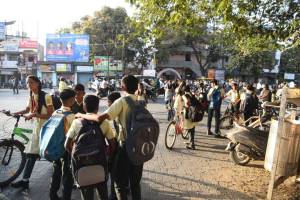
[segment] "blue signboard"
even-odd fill
[[[0,40],[6,39],[5,38],[5,22],[0,22]]]
[[[88,62],[89,60],[89,36],[87,35],[75,34],[47,34],[46,43],[46,60],[49,61],[56,61],[77,62]]]

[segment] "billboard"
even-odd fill
[[[122,61],[118,60],[113,60],[113,58],[108,56],[95,56],[94,61],[94,70],[97,71],[122,71],[123,67],[122,66]]]
[[[56,72],[72,72],[72,68],[71,64],[61,63],[63,64],[56,64]]]
[[[38,43],[37,41],[29,40],[22,40],[20,41],[19,42],[19,48],[23,48],[36,49],[38,48]]]
[[[5,31],[5,22],[0,22],[0,40],[4,40],[5,38],[5,34],[6,36]]]
[[[49,61],[56,61],[77,62],[88,62],[89,60],[89,37],[88,35],[76,34],[47,34],[46,43],[46,60]]]

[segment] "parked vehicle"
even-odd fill
[[[232,130],[233,131],[227,133],[227,137],[230,141],[227,146],[226,151],[229,151],[230,156],[232,161],[236,164],[241,165],[247,165],[252,159],[255,160],[264,160],[265,155],[267,146],[269,131],[261,130],[255,128],[238,125],[239,124],[235,123],[236,128]]]

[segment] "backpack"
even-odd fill
[[[51,96],[54,109],[55,110],[57,110],[61,108],[62,104],[60,100],[60,97],[58,95],[52,94]]]
[[[57,110],[57,112],[48,119],[42,127],[40,131],[40,153],[41,157],[51,162],[59,160],[63,155],[65,151],[64,144],[66,138],[65,135],[65,123],[66,117],[70,114],[72,114],[72,112],[64,112],[61,110]]]
[[[106,145],[104,136],[100,127],[99,128],[99,123],[83,119],[81,121],[82,127],[75,139],[71,155],[71,159],[72,171],[76,184],[81,188],[88,187],[92,187],[107,180],[108,166],[106,155],[105,152]]]
[[[129,158],[132,164],[136,165],[140,165],[149,160],[153,158],[158,138],[159,134],[159,125],[157,121],[153,117],[151,113],[142,105],[137,101],[135,101],[129,97],[124,97],[129,107],[129,111],[127,119],[127,136],[125,141],[126,151]]]
[[[208,107],[215,109],[216,109],[221,106],[222,101],[220,88],[216,89],[215,88],[213,92],[212,93],[212,98],[210,104],[210,106]]]
[[[185,94],[186,96],[189,100],[191,105],[187,108],[186,109],[185,118],[188,119],[193,122],[198,122],[202,121],[204,114],[204,109],[202,105],[197,99],[194,95]]]

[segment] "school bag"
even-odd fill
[[[55,94],[51,94],[52,101],[54,109],[55,110],[56,110],[60,109],[62,105],[59,95]],[[42,92],[42,98],[46,98],[45,97],[47,93],[43,91]],[[46,108],[46,101],[44,101],[44,105]]]
[[[190,103],[190,104],[186,109],[185,118],[188,119],[193,122],[198,122],[202,121],[204,114],[204,107],[203,109],[202,105],[198,99],[193,95],[185,94],[185,96],[189,99]]]
[[[140,165],[152,159],[154,155],[155,150],[159,134],[159,125],[157,121],[153,117],[151,113],[141,104],[137,101],[135,101],[129,97],[124,97],[129,107],[129,110],[127,118],[127,136],[125,141],[126,151],[129,158],[132,164],[136,165]]]
[[[64,144],[66,137],[65,138],[66,131],[65,127],[66,121],[66,117],[70,114],[72,114],[72,112],[64,112],[61,110],[57,110],[56,113],[51,116],[45,123],[42,127],[40,131],[40,156],[51,162],[59,160],[63,155],[65,151]]]
[[[75,139],[71,155],[72,172],[76,183],[79,188],[92,187],[107,180],[107,175],[108,171],[107,164],[108,166],[106,155],[106,145],[104,136],[100,127],[99,128],[99,123],[82,119],[81,119],[82,127]]]

